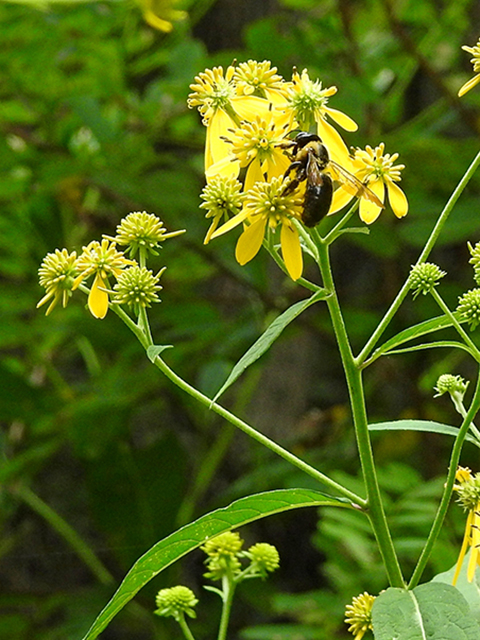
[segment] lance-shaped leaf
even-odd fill
[[[378,596],[373,604],[372,619],[375,640],[480,640],[480,626],[472,615],[467,602],[460,592],[453,586],[437,582],[432,582],[418,586],[412,590],[406,590],[398,588],[389,588]]]
[[[266,492],[249,496],[236,501],[227,507],[216,510],[183,527],[155,545],[140,558],[133,566],[110,601],[99,615],[84,638],[84,640],[95,640],[112,619],[134,596],[146,584],[159,573],[174,562],[201,545],[209,538],[267,516],[302,507],[337,506],[347,507],[352,504],[345,499],[332,497],[313,490],[301,489],[290,489]]]
[[[434,433],[456,437],[457,437],[459,428],[432,421],[424,420],[419,420],[407,419],[405,420],[401,420],[378,423],[373,423],[368,425],[369,431],[389,431],[408,430]],[[480,442],[470,434],[467,434],[466,439],[480,448]]]
[[[311,305],[327,297],[328,294],[323,288],[313,294],[311,297],[294,304],[274,320],[267,329],[260,337],[235,365],[226,381],[214,397],[213,403],[224,393],[227,388],[231,386],[246,369],[263,355],[280,335],[288,324],[289,324]]]

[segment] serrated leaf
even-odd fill
[[[372,620],[375,640],[480,640],[480,626],[470,612],[468,603],[459,591],[453,586],[438,582],[432,582],[421,585],[410,591],[398,588],[389,588],[378,596],[374,603],[372,611]]]
[[[428,432],[457,437],[459,428],[432,421],[424,420],[407,420],[401,420],[378,423],[373,423],[368,425],[369,431],[389,431],[406,430]],[[472,435],[467,434],[466,439],[480,448],[480,444]]]
[[[304,489],[290,489],[265,492],[237,500],[228,506],[214,511],[183,527],[155,545],[140,558],[133,566],[110,601],[96,619],[83,640],[95,640],[112,619],[134,596],[146,584],[159,573],[174,562],[204,543],[208,538],[264,517],[297,508],[323,506],[349,506],[350,502],[341,498],[334,498],[316,491]]]
[[[442,329],[448,328],[452,326],[452,322],[448,316],[444,315],[419,323],[400,332],[391,338],[378,348],[374,352],[368,362],[369,364],[387,352],[392,350],[409,341]],[[455,313],[453,315],[460,321],[460,316]]]
[[[274,320],[267,329],[260,337],[235,365],[226,381],[214,397],[213,402],[215,402],[240,376],[248,367],[261,357],[281,334],[288,324],[289,324],[311,305],[327,297],[327,292],[323,289],[314,293],[311,297],[294,304]]]
[[[173,348],[173,345],[153,345],[147,348],[147,356],[152,363],[154,362],[155,358],[159,355],[165,350],[171,348]]]

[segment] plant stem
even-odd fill
[[[427,540],[411,578],[408,587],[409,589],[413,589],[418,583],[424,570],[436,541],[441,530],[452,494],[455,477],[464,441],[473,420],[480,407],[480,370],[479,372],[475,392],[468,411],[463,421],[456,439],[452,450],[446,484],[440,504]]]
[[[361,372],[355,362],[351,349],[346,329],[334,285],[329,258],[329,248],[316,233],[320,259],[319,264],[324,284],[331,293],[326,299],[338,345],[349,391],[350,400],[364,482],[367,490],[368,514],[384,563],[391,586],[398,587],[404,587],[404,581],[389,529],[381,497],[373,456],[366,412],[365,402]]]
[[[448,306],[435,288],[433,288],[430,292],[432,296],[440,308],[451,321],[460,336],[468,347],[473,358],[480,363],[480,353],[474,342],[466,332]]]
[[[223,601],[222,611],[217,640],[226,640],[228,627],[233,599],[236,585],[235,581],[225,576],[223,579],[223,594],[222,603]]]
[[[346,498],[360,508],[364,508],[367,503],[364,499],[319,471],[246,423],[219,404],[215,402],[188,383],[171,369],[160,356],[156,356],[153,362],[162,373],[177,386],[208,409],[212,410],[255,440],[266,447],[322,484]],[[126,324],[136,336],[145,349],[153,345],[138,325],[116,304],[112,309]]]
[[[178,622],[186,639],[187,640],[195,640],[195,639],[185,619],[184,615],[182,615],[177,618]]]
[[[475,157],[471,164],[453,192],[440,215],[417,261],[415,266],[426,261],[436,242],[452,210],[458,199],[480,164],[480,151]],[[360,364],[366,360],[397,311],[410,289],[408,277],[395,299],[357,358],[356,362]]]
[[[100,583],[106,585],[113,584],[114,578],[76,531],[56,512],[29,488],[23,485],[17,485],[12,490],[16,496],[25,502],[32,510],[43,518],[67,543],[75,552],[95,576]]]

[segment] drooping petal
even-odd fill
[[[479,554],[480,540],[480,512],[477,510],[479,506],[477,503],[477,509],[471,513],[473,513],[472,523],[470,532],[471,538],[471,548],[470,557],[467,570],[467,578],[469,582],[473,581],[475,571]]]
[[[340,126],[346,131],[353,132],[358,130],[358,126],[356,122],[351,118],[343,112],[333,108],[329,107],[324,107],[324,111]]]
[[[336,129],[323,118],[317,122],[317,131],[319,136],[327,147],[331,159],[335,161],[343,167],[350,171],[351,171],[351,161],[348,150],[341,136]]]
[[[455,586],[458,579],[466,552],[469,545],[471,525],[472,525],[474,512],[473,511],[469,511],[467,518],[464,537],[463,540],[462,545],[457,562],[455,571],[454,576],[452,581],[452,585]]]
[[[234,228],[246,219],[251,213],[251,209],[244,207],[239,213],[229,220],[215,231],[210,236],[209,240],[216,238],[220,236]]]
[[[281,228],[281,234],[280,238],[283,258],[290,277],[295,281],[302,276],[303,268],[303,256],[298,231],[289,221],[283,221]]]
[[[387,188],[389,201],[391,206],[394,213],[397,218],[401,218],[405,216],[408,212],[408,202],[406,197],[404,193],[400,187],[394,182],[388,179],[388,184]]]
[[[107,286],[104,280],[97,274],[92,285],[88,298],[88,307],[93,316],[98,319],[102,319],[105,317],[108,310],[108,293],[104,290]]]
[[[230,155],[228,155],[221,160],[210,165],[210,167],[206,169],[205,174],[207,182],[216,176],[220,176],[226,178],[237,178],[240,170],[240,163],[237,159]]]
[[[220,161],[229,155],[232,146],[221,137],[228,136],[228,129],[236,126],[233,121],[223,109],[219,108],[215,110],[208,123],[207,128],[205,155],[205,169],[207,169],[213,164]]]
[[[244,229],[244,231],[237,242],[235,254],[237,262],[242,266],[254,258],[260,249],[264,236],[267,217],[262,216],[257,220]]]
[[[219,223],[221,216],[216,215],[218,216],[215,216],[208,230],[204,240],[204,245],[208,244],[211,240],[212,236],[216,229]]]
[[[377,219],[383,209],[371,201],[361,197],[360,204],[360,208],[359,213],[361,220],[367,224],[371,224]],[[385,187],[383,181],[378,179],[368,184],[369,189],[376,195],[383,204],[385,197]]]
[[[345,189],[341,186],[335,190],[333,196],[331,206],[328,215],[332,215],[336,213],[343,208],[353,199],[354,195],[350,193]]]
[[[470,90],[477,85],[480,81],[480,74],[477,74],[463,85],[459,90],[458,92],[458,96],[461,97]]]
[[[244,191],[247,192],[258,182],[264,182],[265,178],[258,156],[257,156],[248,166],[245,178]]]

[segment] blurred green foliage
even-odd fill
[[[331,104],[357,119],[359,131],[346,139],[349,146],[377,145],[380,141],[406,165],[402,184],[412,206],[408,218],[398,223],[388,209],[367,235],[351,234],[335,249],[335,274],[355,345],[360,347],[401,284],[448,197],[478,149],[480,93],[476,90],[459,103],[455,93],[472,71],[461,45],[475,43],[480,7],[474,0],[409,0],[234,2],[189,2],[190,20],[176,24],[172,34],[158,33],[144,23],[137,8],[121,2],[42,6],[0,4],[2,44],[0,51],[0,451],[0,636],[16,640],[80,639],[133,561],[156,541],[191,518],[246,493],[269,488],[311,485],[309,481],[193,404],[159,376],[125,327],[112,314],[100,323],[76,302],[46,318],[34,307],[42,295],[35,274],[44,255],[59,246],[74,250],[108,232],[130,211],[145,210],[159,214],[168,230],[187,228],[186,235],[167,242],[152,268],[167,265],[161,304],[151,315],[156,341],[174,345],[167,360],[187,378],[213,395],[235,363],[275,315],[304,295],[262,255],[243,269],[233,261],[233,237],[202,245],[207,226],[198,207],[202,178],[204,131],[197,113],[186,109],[187,86],[203,68],[245,59],[270,59],[287,78],[293,66],[340,88]],[[232,623],[246,638],[322,638],[344,637],[343,605],[360,591],[386,586],[366,523],[350,513],[332,510],[321,514],[276,518],[258,525],[263,537],[280,548],[282,569],[272,582],[243,593]],[[228,395],[227,403],[261,429],[329,473],[335,469],[358,490],[356,453],[347,410],[344,383],[326,315],[317,309],[306,313]],[[429,435],[407,434],[375,439],[399,553],[414,562],[431,522],[444,474],[449,443]],[[410,416],[456,422],[444,399],[432,401],[432,387],[439,372],[473,373],[462,355],[439,352],[381,360],[366,377],[374,420]],[[441,285],[450,302],[473,284],[465,241],[478,241],[479,177],[462,197],[433,257],[450,274]],[[169,638],[173,628],[152,616],[154,591],[180,575],[195,585],[202,570],[196,556],[145,591],[104,634],[105,639]],[[459,525],[450,523],[432,560],[431,572],[447,569],[453,561]],[[405,304],[392,331],[437,314],[429,299]],[[203,593],[206,610],[197,623],[204,634],[213,632],[216,603]],[[275,616],[276,628],[259,626]],[[92,550],[100,564],[84,560]]]

